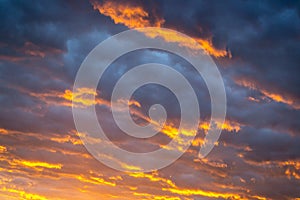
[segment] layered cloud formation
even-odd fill
[[[298,2],[250,1],[243,2],[233,1],[219,2],[185,1],[98,1],[25,1],[2,1],[0,8],[1,23],[0,62],[0,199],[7,199],[259,199],[300,199],[300,122],[299,70],[300,56],[300,7]],[[116,171],[105,166],[92,157],[83,145],[75,128],[72,115],[72,100],[76,99],[75,106],[90,106],[95,104],[98,114],[99,122],[103,124],[109,138],[117,145],[129,151],[144,152],[152,151],[165,145],[178,134],[179,105],[175,97],[170,91],[156,85],[149,85],[137,90],[130,102],[118,102],[130,106],[132,117],[138,123],[151,123],[147,112],[150,105],[161,103],[169,113],[167,122],[157,135],[148,139],[133,138],[120,131],[113,120],[110,108],[110,94],[117,80],[127,71],[137,65],[154,61],[171,66],[190,80],[200,102],[201,118],[197,135],[187,152],[176,162],[164,169],[150,173],[128,173]],[[145,50],[128,53],[115,61],[100,82],[96,92],[86,88],[73,92],[73,84],[77,70],[88,53],[100,42],[115,34],[128,29],[146,27],[148,26],[170,28],[184,33],[195,39],[199,44],[190,44],[178,35],[166,35],[162,38],[167,42],[175,42],[190,48],[203,48],[216,62],[223,77],[227,95],[227,116],[220,139],[211,153],[204,159],[198,159],[197,153],[209,128],[208,122],[211,110],[209,93],[201,76],[184,60],[170,53],[152,50]],[[88,101],[84,95],[96,95],[96,101]],[[124,169],[131,169],[139,166],[123,164]],[[150,37],[156,37],[156,33],[144,33]],[[102,143],[94,138],[90,138],[91,142]]]

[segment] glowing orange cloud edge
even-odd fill
[[[104,1],[102,4],[97,1],[91,1],[92,4],[95,10],[97,10],[102,14],[109,17],[113,20],[115,24],[122,24],[132,29],[134,28],[155,27],[162,27],[165,21],[164,19],[158,17],[154,12],[150,14],[141,6],[133,5],[125,2],[121,3],[110,1]],[[189,40],[174,32],[173,32],[171,36],[169,31],[167,32],[162,29],[158,32],[152,32],[150,31],[144,32],[145,35],[152,38],[159,36],[167,42],[179,43],[179,45],[187,47],[193,50],[203,49],[207,53],[216,57],[223,57],[227,56],[231,57],[231,54],[225,50],[216,49],[213,45],[211,38],[194,38],[196,42]]]

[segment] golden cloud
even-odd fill
[[[20,199],[31,200],[47,200],[47,198],[43,196],[36,194],[31,193],[27,193],[26,191],[18,189],[12,188],[2,187],[0,190],[3,192],[10,193],[12,195],[17,195]],[[11,199],[13,197],[9,195]]]
[[[55,169],[61,169],[63,165],[61,164],[55,164],[44,162],[37,161],[21,160],[17,159],[13,159],[10,163],[12,165],[17,165],[17,166],[21,165],[27,167],[36,169],[41,170],[42,168]]]

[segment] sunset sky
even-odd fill
[[[88,1],[74,0],[19,1],[0,0],[0,165],[0,199],[42,199],[72,199],[76,200],[89,199],[138,199],[173,200],[222,199],[279,200],[300,199],[300,31],[300,1],[234,1],[170,0],[92,0]],[[165,168],[150,172],[125,172],[110,168],[95,159],[86,149],[75,126],[72,113],[72,100],[79,106],[90,106],[95,105],[99,122],[106,131],[108,138],[118,146],[132,152],[147,152],[162,148],[176,136],[180,117],[179,103],[169,89],[153,84],[139,88],[128,103],[135,123],[149,123],[148,109],[154,104],[161,104],[166,108],[168,116],[167,122],[157,135],[147,139],[133,138],[123,133],[113,121],[110,106],[111,93],[115,84],[124,73],[138,65],[152,62],[168,65],[184,75],[191,83],[198,99],[201,116],[196,137],[187,151],[175,162]],[[198,159],[198,152],[209,129],[209,119],[211,115],[210,95],[203,79],[187,61],[173,54],[159,50],[145,49],[128,53],[115,60],[102,77],[96,92],[86,88],[73,92],[73,86],[77,71],[85,58],[94,47],[109,37],[126,30],[146,27],[157,27],[173,29],[189,36],[199,43],[207,55],[211,56],[221,73],[225,86],[227,102],[227,113],[220,137],[213,150],[203,159]],[[161,33],[164,41],[194,49],[195,47],[179,36]],[[91,102],[84,99],[84,95],[95,95],[97,100]],[[122,164],[125,171],[139,166]],[[146,37],[155,37],[149,33]]]

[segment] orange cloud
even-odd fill
[[[222,57],[229,56],[231,59],[231,53],[226,51],[226,50],[221,49],[217,49],[213,46],[212,41],[212,39],[211,38],[207,39],[195,38],[194,39],[202,45],[202,47],[207,53],[216,57]]]
[[[0,133],[3,134],[7,134],[8,132],[8,130],[1,128],[0,129]]]
[[[150,15],[143,7],[135,5],[131,5],[125,2],[105,1],[102,4],[96,1],[91,1],[92,4],[95,10],[96,9],[102,14],[109,17],[117,24],[123,24],[129,28],[133,29],[133,28],[156,27],[161,27],[165,20],[160,18],[155,15]],[[202,49],[207,53],[216,57],[220,57],[231,56],[226,50],[217,49],[213,46],[211,38],[194,38],[194,40],[186,38],[179,34],[162,29],[160,30],[155,29],[154,31],[148,30],[145,32],[141,30],[145,35],[151,38],[160,37],[167,42],[177,43],[181,46],[187,47],[193,50],[197,50]],[[150,20],[151,17],[154,20]]]
[[[192,39],[185,37],[184,37],[176,32],[171,32],[164,29],[156,30],[157,29],[153,30],[150,29],[143,33],[147,36],[151,38],[160,37],[166,41],[167,42],[177,43],[181,46],[187,47],[193,50],[195,50],[204,49],[207,53],[216,57],[223,57],[227,56],[228,52],[225,50],[221,50],[214,48],[211,39],[194,38]]]
[[[77,90],[75,92],[70,90],[65,90],[64,94],[59,94],[58,96],[70,102],[70,103],[73,102],[73,106],[83,106],[100,105],[104,105],[108,107],[112,106],[110,102],[106,100],[101,98],[97,98],[97,91],[91,88],[77,88]],[[141,107],[141,106],[139,102],[134,100],[126,101],[122,99],[119,99],[117,103],[119,104],[120,108],[122,108],[122,106],[132,106]],[[94,97],[94,101],[93,99]]]
[[[294,170],[290,168],[288,168],[285,172],[285,173],[288,177],[290,180],[292,176],[293,177],[296,179],[300,179],[300,172],[298,170]]]
[[[150,16],[152,17],[157,18],[152,22],[150,19],[150,17],[149,13],[143,9],[143,7],[135,5],[131,5],[127,3],[123,2],[105,1],[101,4],[97,1],[92,1],[92,6],[93,4],[94,9],[96,9],[102,14],[106,16],[108,16],[117,24],[123,24],[128,27],[131,28],[139,28],[153,26],[159,27],[164,23],[164,19],[159,19],[154,16]]]
[[[119,99],[118,102],[119,103],[127,105],[126,104],[129,106],[132,106],[133,105],[140,108],[141,106],[141,105],[138,101],[132,100],[128,101],[121,99]]]
[[[300,179],[300,162],[298,161],[294,161],[290,160],[288,161],[284,161],[279,163],[280,166],[288,168],[285,171],[285,175],[287,175],[289,179],[292,177],[294,177],[296,179]]]
[[[197,130],[195,130],[181,129],[179,133],[179,130],[173,123],[168,123],[170,124],[164,124],[161,129],[161,126],[157,126],[157,131],[158,131],[164,134],[174,141],[175,143],[174,142],[175,145],[170,146],[161,144],[160,147],[165,149],[170,150],[184,151],[183,147],[189,142],[192,142],[193,146],[194,145],[197,143],[193,141],[195,140],[190,141],[194,135],[195,136],[197,134]],[[180,138],[178,135],[179,134],[182,136]],[[156,125],[155,123],[152,124]]]
[[[157,172],[154,172],[150,174],[148,173],[131,173],[127,175],[137,178],[145,178],[151,181],[152,182],[157,182],[159,183],[164,187],[160,190],[169,192],[173,194],[179,195],[190,196],[199,196],[215,198],[234,199],[249,199],[236,193],[225,193],[219,192],[207,191],[199,189],[189,189],[177,187],[174,182],[169,179],[165,178],[159,176]],[[135,195],[140,196],[145,196],[147,197],[151,194],[143,193],[135,193]],[[260,199],[264,197],[257,196],[255,197],[250,198],[253,199]],[[224,168],[226,166],[218,164],[216,167]],[[154,195],[152,199],[156,199]],[[204,161],[207,162],[209,161]],[[215,165],[217,164],[212,164]]]
[[[97,93],[94,89],[90,88],[78,88],[75,92],[69,91],[71,90],[66,90],[64,94],[60,97],[62,97],[67,100],[72,101],[74,102],[72,103],[80,104],[86,106],[90,106],[96,104],[96,101],[92,100],[92,97],[97,95]]]
[[[90,88],[79,88],[74,92],[68,89],[63,92],[53,91],[49,91],[46,93],[37,93],[20,89],[22,91],[27,93],[31,96],[35,97],[48,104],[71,107],[74,105],[75,106],[89,106],[97,104],[105,105],[109,106],[110,104],[109,102],[105,100],[100,98],[96,98],[97,97],[97,93],[94,89]],[[94,101],[92,96],[93,97],[95,97]]]
[[[227,120],[223,124],[217,123],[218,128],[222,128],[220,129],[225,130],[231,132],[231,131],[238,132],[240,131],[242,125],[236,122]],[[208,131],[210,128],[210,124],[207,122],[202,122],[201,124],[200,122],[199,128],[205,131]]]
[[[284,174],[280,174],[286,176],[290,179],[291,178],[300,179],[300,162],[299,160],[295,160],[277,161],[265,161],[257,162],[249,160],[245,160],[245,162],[251,165],[265,167],[275,167],[280,168],[282,169]],[[243,156],[242,154],[241,156]]]
[[[219,161],[218,162],[216,161],[211,161],[206,158],[202,158],[201,161],[202,163],[211,166],[209,167],[220,168],[227,168],[227,164],[223,162]]]
[[[64,95],[65,95],[64,93],[53,91],[49,91],[46,93],[37,93],[29,91],[23,90],[25,89],[20,89],[20,91],[27,93],[31,96],[36,98],[46,103],[47,104],[63,106],[72,107],[72,103],[69,99],[65,99]]]
[[[1,146],[0,144],[0,153],[3,153],[7,151],[7,148],[5,146]]]
[[[194,38],[192,39],[185,37],[180,34],[176,32],[172,32],[162,29],[158,31],[157,30],[153,31],[149,30],[143,33],[150,38],[160,37],[166,41],[166,42],[177,43],[181,46],[186,47],[192,50],[199,50],[203,49],[206,53],[212,55],[216,57],[224,57],[228,55],[228,52],[225,50],[221,50],[214,48],[211,39]]]
[[[245,79],[236,79],[235,81],[238,85],[249,88],[251,89],[260,91],[264,96],[274,101],[286,104],[290,106],[295,109],[300,109],[300,102],[296,102],[294,99],[281,95],[281,94],[268,91],[265,89],[261,88],[256,84],[255,83]],[[249,97],[250,102],[251,101],[259,101],[252,97]]]
[[[73,106],[72,102],[74,102],[74,106],[90,106],[96,104],[100,104],[111,105],[106,100],[98,98],[96,98],[97,94],[97,93],[94,89],[90,88],[79,88],[74,92],[68,89],[63,92],[59,91],[49,91],[42,93],[34,92],[18,86],[11,86],[11,88],[13,88],[21,92],[25,93],[42,101],[46,103],[46,104],[53,105],[72,107]],[[95,96],[95,100],[92,99],[93,96]],[[1,133],[1,128],[0,131]]]
[[[57,137],[53,137],[49,139],[52,141],[54,141],[60,143],[67,143],[69,142],[73,144],[74,145],[79,145],[83,144],[81,140],[79,138],[75,138],[70,135],[69,135],[62,137],[63,136]]]

